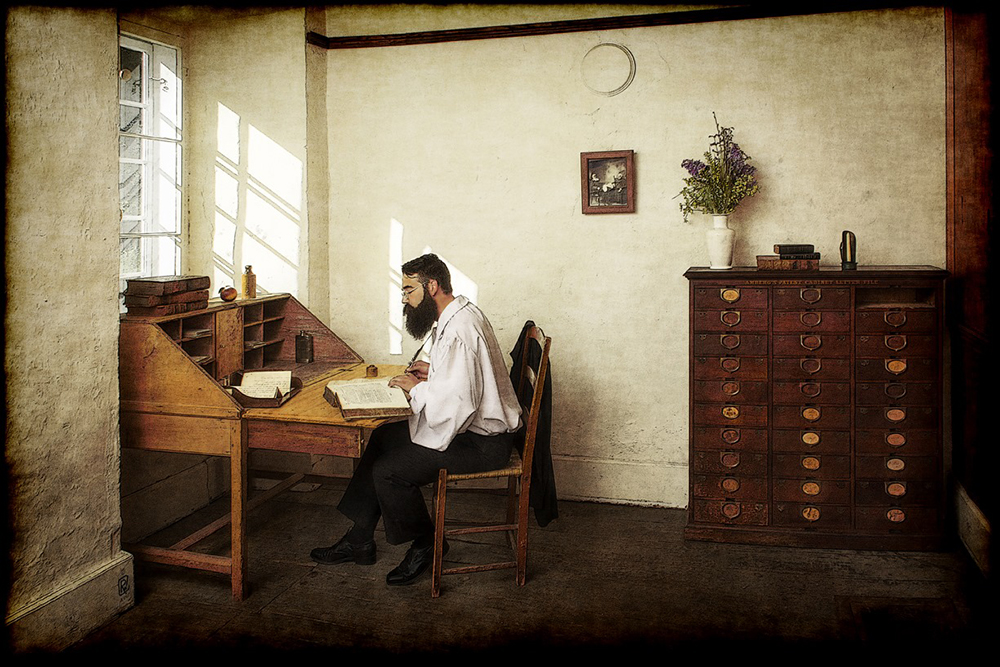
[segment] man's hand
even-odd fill
[[[405,372],[408,374],[414,375],[417,379],[422,381],[427,380],[429,372],[429,364],[425,361],[415,361],[407,367]]]
[[[408,372],[401,375],[396,376],[390,379],[388,385],[390,387],[399,387],[403,389],[405,393],[409,396],[409,391],[415,386],[423,380],[411,373]]]

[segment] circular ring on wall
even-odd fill
[[[595,45],[584,55],[581,65],[581,73],[584,84],[593,92],[610,97],[621,93],[630,85],[634,78],[636,70],[635,60],[629,49],[620,44],[608,42]]]

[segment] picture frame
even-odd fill
[[[633,149],[619,151],[581,152],[581,175],[582,213],[587,214],[622,213],[633,213],[635,209],[635,166]]]

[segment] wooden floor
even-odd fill
[[[407,546],[389,546],[377,532],[379,562],[372,566],[317,565],[309,559],[310,548],[332,544],[349,526],[334,508],[344,488],[340,483],[306,492],[287,491],[253,513],[250,525],[250,595],[244,602],[233,602],[225,576],[151,564],[136,563],[136,605],[71,649],[69,653],[128,652],[251,652],[294,651],[342,652],[506,651],[524,647],[593,657],[658,646],[758,647],[766,651],[871,646],[908,650],[928,642],[956,644],[978,643],[998,629],[981,577],[961,550],[935,553],[819,550],[718,544],[683,540],[685,511],[561,501],[559,519],[544,528],[531,529],[527,586],[515,588],[511,570],[444,578],[442,598],[431,600],[427,575],[410,587],[387,588],[384,575],[400,561]],[[497,535],[453,543],[447,561],[464,562],[487,558],[496,550]],[[497,500],[481,494],[465,494],[454,512],[477,514]],[[199,545],[205,552],[226,553],[225,531]],[[165,545],[188,527],[179,525],[157,536]],[[195,521],[226,511],[223,506],[208,508]]]

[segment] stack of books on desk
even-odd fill
[[[203,309],[208,305],[210,281],[209,276],[160,276],[156,277],[133,279],[128,280],[125,295],[125,305],[127,309],[127,315],[144,317],[170,315]]]
[[[774,244],[774,255],[757,255],[757,269],[800,270],[819,269],[820,252],[815,252],[814,244]]]

